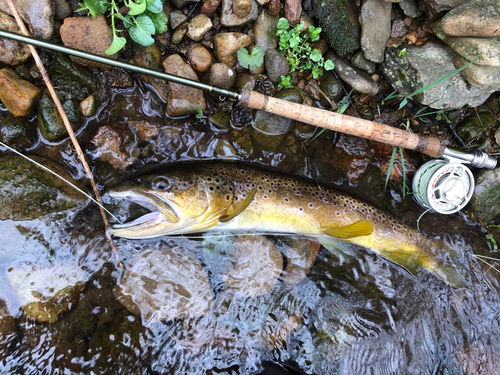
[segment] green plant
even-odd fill
[[[400,50],[398,54],[399,57],[401,57],[405,55],[407,51],[407,50],[408,49],[404,48]]]
[[[205,118],[204,113],[203,115],[203,110],[201,109],[202,108],[198,106],[195,108],[197,112],[196,114],[196,118],[201,119],[201,118]]]
[[[249,54],[247,48],[242,48],[237,52],[237,56],[239,64],[243,67],[249,69],[255,69],[261,66],[264,61],[264,53],[263,49],[259,46],[254,46]]]
[[[329,60],[325,61],[321,53],[318,49],[314,49],[310,46],[309,41],[314,42],[318,41],[322,29],[310,26],[308,32],[301,36],[301,30],[304,24],[303,23],[289,30],[290,26],[286,18],[280,18],[277,27],[277,35],[279,38],[279,51],[287,58],[290,68],[290,72],[297,71],[302,72],[311,69],[314,80],[323,75],[323,69],[331,71],[334,67],[333,61]],[[280,87],[286,87],[290,86],[290,76],[281,76]]]
[[[79,3],[80,7],[77,11],[87,11],[94,17],[98,14],[103,14],[108,11],[110,12],[113,37],[112,45],[104,52],[108,55],[112,55],[122,49],[126,43],[126,39],[118,34],[123,31],[116,28],[115,22],[115,18],[120,19],[129,31],[130,38],[142,46],[148,46],[154,43],[153,35],[163,33],[167,31],[167,17],[163,11],[163,4],[164,0],[86,0],[82,3]],[[126,7],[127,12],[124,16],[119,12],[122,5]]]

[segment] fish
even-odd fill
[[[112,235],[132,239],[146,239],[164,236],[215,232],[249,232],[299,235],[314,238],[332,252],[339,250],[339,241],[360,246],[373,251],[415,273],[424,268],[453,285],[462,285],[461,276],[454,265],[445,265],[436,255],[436,249],[445,244],[438,244],[391,215],[347,194],[320,185],[312,181],[282,174],[277,172],[236,164],[222,163],[200,164],[181,164],[128,181],[110,189],[109,194],[114,199],[131,201],[147,208],[150,212],[130,222],[110,226],[109,230]]]

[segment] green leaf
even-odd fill
[[[312,69],[313,78],[315,79],[319,78],[322,74],[322,70],[320,68],[314,67]]]
[[[330,60],[329,59],[324,62],[324,69],[327,70],[333,70],[334,68],[334,63]]]
[[[128,4],[129,9],[128,14],[128,15],[133,16],[139,15],[144,13],[146,9],[146,0],[137,0],[137,3],[131,0]]]
[[[113,55],[124,47],[126,43],[126,39],[123,37],[119,37],[116,33],[114,34],[113,35],[113,41],[111,45],[108,49],[105,50],[106,55]]]
[[[322,55],[320,51],[316,49],[314,49],[311,53],[310,58],[312,61],[317,62],[323,59]]]
[[[288,30],[289,26],[288,20],[285,18],[280,18],[277,25],[277,28],[283,30]]]
[[[399,106],[399,109],[401,109],[406,105],[408,101],[408,97],[406,98],[404,98],[401,102]]]
[[[129,33],[131,38],[137,43],[144,46],[148,46],[154,43],[154,39],[150,36],[155,33],[155,27],[153,22],[147,15],[141,14],[143,15],[138,16],[135,21],[136,21],[135,25],[130,28]]]
[[[168,18],[164,12],[162,11],[158,13],[152,13],[148,11],[145,13],[150,17],[154,24],[156,30],[155,34],[159,34],[164,33],[168,30],[168,24],[167,26]]]
[[[196,116],[196,118],[200,119],[205,117],[201,108],[201,107],[198,106],[195,108],[197,113]]]
[[[98,14],[104,14],[110,5],[110,3],[104,0],[84,0],[84,4],[88,9],[90,14],[94,17]]]
[[[287,76],[281,76],[280,80],[279,87],[285,88],[291,86],[291,78],[288,74]]]
[[[163,11],[163,5],[162,0],[146,0],[147,8],[150,12],[157,14]]]
[[[250,54],[246,48],[242,48],[238,50],[237,55],[238,61],[242,67],[249,69],[255,69],[260,66],[261,66],[264,61],[264,53],[263,49],[259,46],[254,46]]]
[[[385,189],[387,189],[387,185],[393,168],[397,150],[399,148],[396,146],[394,146],[388,169],[385,185]]]

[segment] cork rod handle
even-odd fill
[[[316,126],[388,144],[418,151],[434,157],[439,157],[444,153],[446,146],[444,141],[438,139],[419,135],[389,126],[321,109],[295,103],[267,96],[254,91],[245,90],[241,93],[240,102],[247,107],[254,109],[262,110]]]

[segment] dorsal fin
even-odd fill
[[[321,230],[328,235],[336,238],[345,239],[361,236],[369,235],[373,232],[374,228],[373,224],[370,220],[364,219],[352,224],[340,227],[322,226]]]
[[[234,218],[244,211],[253,200],[258,189],[254,188],[248,193],[248,194],[243,201],[236,206],[237,207],[232,206],[229,208],[225,215],[220,216],[219,219],[220,222],[226,222]]]

